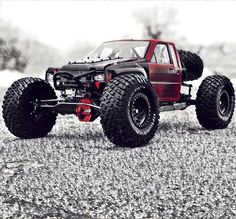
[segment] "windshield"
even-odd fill
[[[149,43],[148,41],[114,41],[110,42],[106,42],[104,43],[89,54],[86,58],[90,58],[94,59],[101,58],[107,58],[105,57],[112,58],[144,58],[145,55],[148,47]]]

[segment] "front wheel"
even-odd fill
[[[235,95],[233,85],[227,77],[218,75],[212,75],[214,76],[209,76],[203,80],[202,84],[201,84],[197,93],[196,104],[196,112],[199,122],[204,128],[209,129],[222,129],[227,127],[231,120],[233,115],[235,104]]]
[[[110,141],[119,146],[130,147],[134,147],[147,144],[154,136],[158,126],[159,114],[159,109],[157,100],[157,96],[149,81],[144,76],[137,74],[124,74],[113,79],[104,90],[101,100],[101,122],[104,132]]]
[[[57,113],[50,111],[45,111],[37,106],[37,102],[44,99],[56,99],[55,93],[52,87],[45,81],[41,79],[29,77],[20,79],[13,83],[6,93],[4,97],[3,106],[3,116],[5,124],[11,133],[18,137],[27,139],[32,138],[43,137],[49,132],[50,132],[56,121]]]

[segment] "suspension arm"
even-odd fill
[[[59,99],[50,99],[48,100],[40,100],[37,104],[40,108],[47,109],[58,112],[58,113],[65,114],[75,114],[75,111],[78,106],[88,106],[93,108],[97,110],[100,110],[100,106],[99,106],[95,104],[84,103],[76,102],[66,102],[65,100]]]

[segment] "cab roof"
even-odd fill
[[[155,43],[160,42],[173,44],[173,42],[165,41],[158,39],[118,39],[120,40],[116,40],[104,41],[107,42],[115,42],[119,41],[117,42],[122,41],[144,41],[151,42]]]

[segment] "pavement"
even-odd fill
[[[0,218],[79,218],[83,219],[100,218],[225,218],[236,218],[236,140],[235,117],[227,130],[208,131],[200,127],[195,116],[194,108],[190,107],[187,111],[162,113],[159,128],[155,136],[147,146],[132,149],[117,147],[110,143],[103,134],[99,121],[90,124],[78,122],[76,117],[70,116],[59,116],[56,126],[47,137],[38,139],[24,140],[15,137],[7,130],[1,118],[0,123]]]

